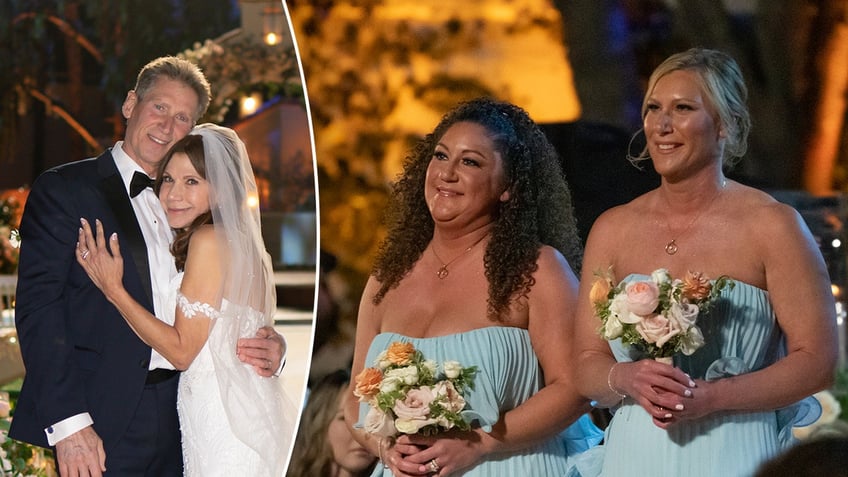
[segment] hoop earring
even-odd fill
[[[634,141],[636,140],[640,133],[644,134],[644,128],[639,128],[631,137],[627,147],[626,154],[626,159],[636,168],[640,170],[644,170],[644,167],[643,167],[637,163],[646,160],[651,158],[647,153],[647,144],[642,152],[635,156],[632,153],[632,149]]]

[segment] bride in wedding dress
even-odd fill
[[[114,304],[138,336],[184,372],[180,375],[178,407],[182,433],[185,475],[205,477],[239,475],[281,477],[287,460],[297,411],[276,380],[258,376],[250,366],[240,362],[235,352],[238,338],[253,337],[257,329],[272,323],[276,302],[271,263],[262,241],[255,181],[244,144],[231,129],[205,123],[175,144],[162,161],[154,187],[176,236],[172,248],[179,274],[172,280],[167,305],[172,314],[156,318],[131,298],[122,285],[123,267],[117,234],[106,238],[98,220],[93,228],[83,219],[76,258],[94,282]]]

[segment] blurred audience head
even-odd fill
[[[338,370],[319,380],[311,390],[305,407],[303,411],[287,476],[292,477],[322,476],[333,477],[363,476],[370,475],[377,459],[358,443],[352,436],[344,418],[344,398],[350,379],[349,370]]]
[[[848,435],[840,433],[836,434],[832,433],[818,437],[812,437],[789,449],[762,465],[754,477],[848,477]]]

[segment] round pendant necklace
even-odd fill
[[[684,236],[693,225],[701,216],[705,210],[709,209],[721,194],[726,186],[726,179],[722,179],[720,187],[717,193],[713,197],[705,208],[701,209],[683,230],[683,231],[677,234],[674,234],[669,223],[666,221],[666,226],[671,234],[671,235]],[[676,238],[672,238],[664,247],[665,252],[669,255],[673,255],[677,253],[679,249],[676,243]]]
[[[461,257],[473,249],[473,247],[482,241],[488,234],[485,234],[479,239],[464,250],[458,255],[446,263],[439,257],[435,250],[435,246],[431,247],[433,254],[442,266],[436,271],[437,278],[444,280],[449,274],[448,266],[449,266]]]

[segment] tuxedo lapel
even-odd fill
[[[135,264],[146,294],[152,305],[152,289],[147,248],[127,192],[110,152],[107,151],[98,158],[98,170],[101,175],[102,179],[99,185],[123,232],[120,236],[121,248],[129,251]]]

